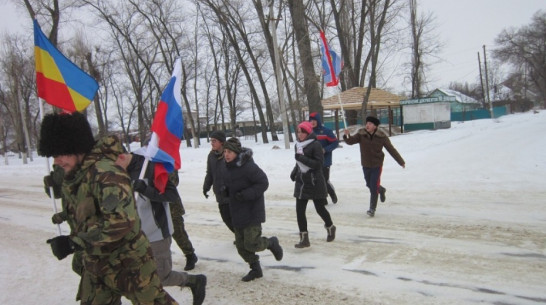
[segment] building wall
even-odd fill
[[[425,129],[429,129],[450,128],[450,102],[439,102],[437,103],[431,103],[407,105],[403,107],[404,129],[407,131]]]

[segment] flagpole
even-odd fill
[[[339,106],[340,104],[341,113],[343,120],[344,125],[344,129],[347,129],[347,125],[345,115],[344,109],[342,103],[340,96],[341,89],[339,88],[337,89],[339,89],[337,94],[338,98]]]
[[[143,179],[149,162],[149,157],[147,156],[145,156],[144,160],[139,176],[139,180]],[[135,201],[137,200],[139,193],[136,191],[134,191],[134,197]]]
[[[56,204],[53,188],[52,186],[49,186],[49,191],[52,202],[54,213],[57,214],[58,210]],[[43,102],[41,98],[38,98],[39,100],[40,120],[43,121],[44,115],[44,113]],[[50,175],[50,168],[49,157],[46,157],[46,175]],[[59,237],[61,234],[61,229],[60,224],[57,224],[57,229]]]

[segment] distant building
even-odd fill
[[[451,121],[463,121],[487,118],[491,117],[490,110],[484,109],[481,103],[475,99],[465,95],[457,91],[449,89],[434,89],[427,97],[399,101],[403,111],[404,130],[409,131],[413,130],[451,128]],[[494,109],[495,117],[506,114],[506,108],[501,106],[501,109]]]
[[[430,93],[429,93],[427,97],[432,98],[438,97],[443,101],[450,102],[451,113],[470,111],[482,108],[482,104],[475,99],[461,93],[457,91],[449,89],[436,89]]]

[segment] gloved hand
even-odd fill
[[[44,184],[44,189],[47,196],[51,198],[50,189],[51,186],[53,188],[53,192],[54,198],[60,198],[61,196],[61,185],[55,183],[54,179],[53,179],[52,175],[46,175],[48,176],[44,176],[43,180]]]
[[[303,159],[304,155],[300,154],[295,154],[295,158],[297,161],[301,161]]]
[[[225,185],[221,187],[220,191],[223,197],[229,197],[229,191],[228,189]]]
[[[75,245],[69,237],[70,236],[63,235],[50,239],[46,240],[48,244],[50,244],[53,254],[59,259],[57,260],[61,260],[63,259],[70,254],[74,253],[75,249],[76,249]]]
[[[294,182],[296,177],[295,171],[292,171],[290,175],[290,179]]]
[[[243,194],[241,192],[237,192],[234,197],[236,197],[234,198],[238,201],[243,201],[244,199]]]
[[[203,196],[204,194],[205,198],[208,198],[209,197],[208,192],[208,191],[203,190]]]
[[[147,185],[145,181],[141,179],[137,179],[139,180],[135,180],[133,184],[133,190],[139,193],[143,193],[146,191]]]
[[[61,212],[57,213],[52,216],[52,223],[55,224],[60,224],[65,221],[64,220],[61,214],[63,213]]]

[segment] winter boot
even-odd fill
[[[190,254],[186,255],[186,264],[184,268],[185,271],[193,270],[195,267],[195,265],[198,260],[197,255],[196,257],[195,253]]]
[[[262,268],[261,270],[260,262],[258,261],[251,264],[250,265],[251,271],[250,269],[249,273],[242,278],[242,281],[247,282],[254,280],[254,279],[263,277]]]
[[[268,239],[268,244],[269,242],[267,249],[269,249],[272,253],[277,261],[278,261],[282,260],[283,254],[283,250],[279,243],[279,241],[277,237],[274,236]]]
[[[374,217],[375,212],[376,211],[371,209],[367,211],[367,215],[371,216],[369,217]]]
[[[308,232],[300,232],[300,242],[297,244],[295,244],[296,249],[297,248],[301,248],[310,247],[309,237],[308,236]]]
[[[335,238],[336,228],[333,224],[329,227],[326,227],[326,224],[325,227],[327,231],[327,237],[326,241],[329,242],[333,241]]]
[[[379,186],[379,190],[380,200],[381,202],[385,202],[386,198],[385,192],[386,194],[386,188],[385,188],[381,186]]]
[[[206,290],[207,279],[205,275],[200,274],[198,275],[189,275],[188,283],[185,285],[190,288],[193,296],[193,305],[201,305],[203,302],[205,298]]]

